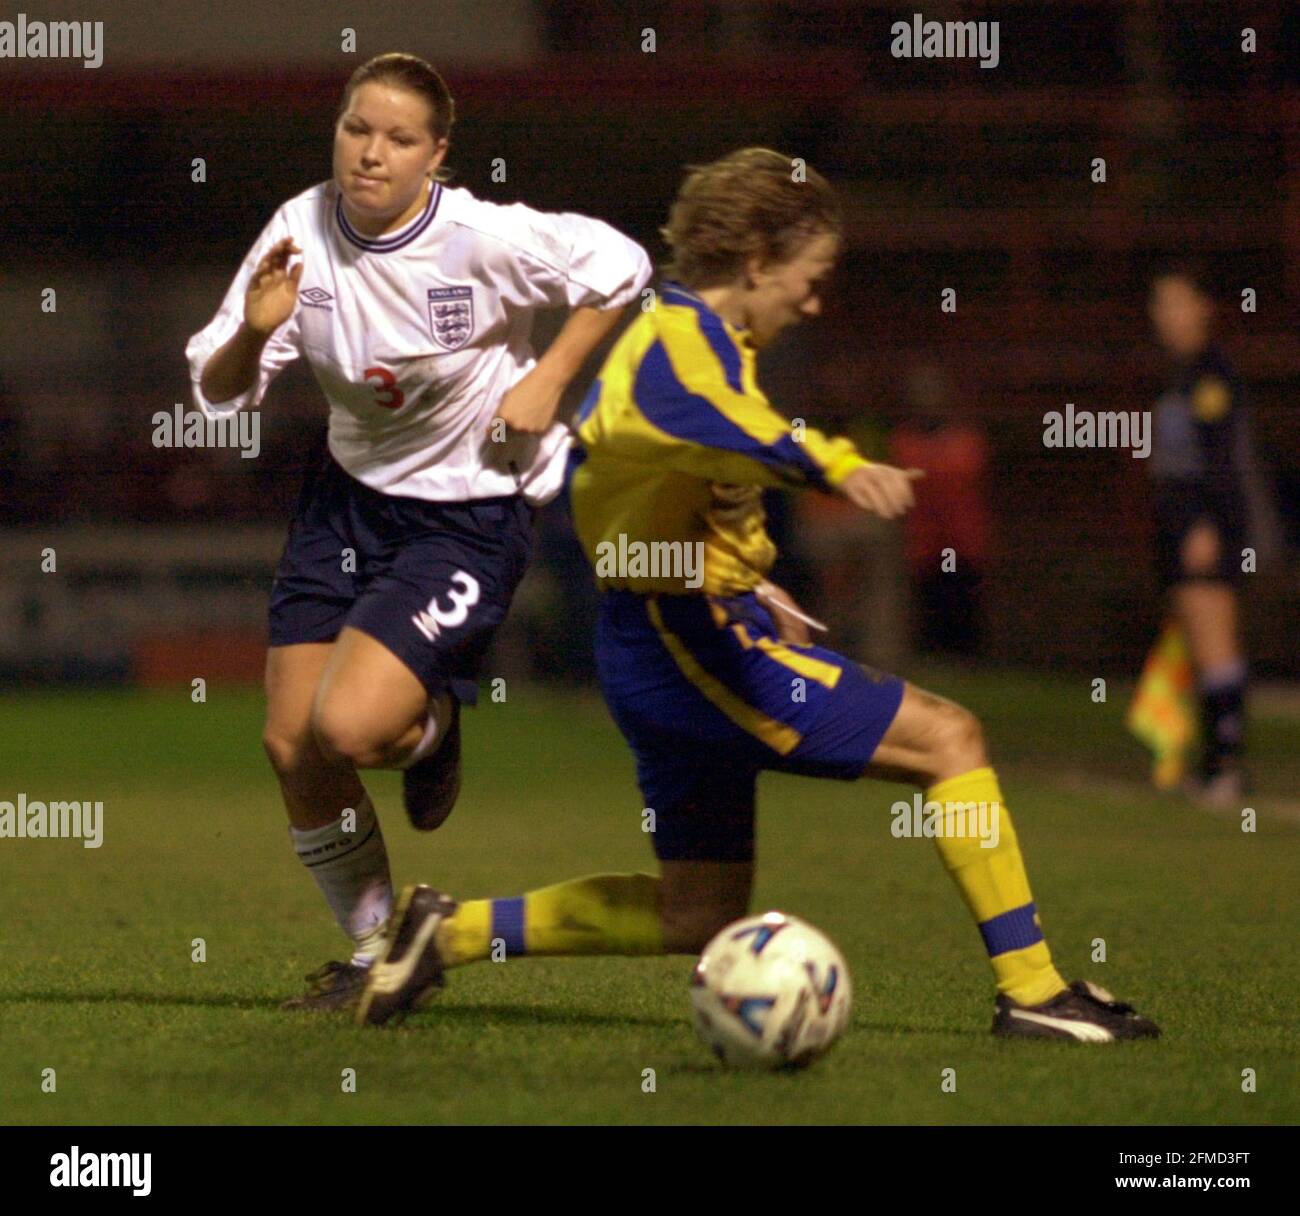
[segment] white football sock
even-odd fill
[[[320,828],[305,830],[290,828],[294,850],[315,880],[341,928],[354,942],[353,964],[369,965],[378,953],[394,900],[387,854],[379,824],[368,794],[355,809],[353,831],[343,831],[344,816]]]

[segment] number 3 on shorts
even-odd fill
[[[426,609],[412,617],[412,621],[430,642],[435,641],[443,628],[455,628],[467,620],[470,608],[477,604],[480,598],[480,584],[473,576],[462,570],[456,570],[450,581],[452,585],[446,594],[451,606],[445,609],[439,605],[439,595],[432,596]]]

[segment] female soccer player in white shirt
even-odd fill
[[[455,108],[447,87],[431,66],[416,57],[390,53],[361,66],[347,84],[334,136],[333,177],[281,205],[246,257],[216,316],[186,347],[196,403],[210,417],[257,406],[279,370],[305,355],[329,403],[328,451],[306,480],[271,594],[265,744],[288,810],[294,846],[355,948],[350,961],[325,964],[290,1008],[337,1008],[355,1001],[380,942],[394,899],[383,837],[357,769],[403,768],[405,808],[417,829],[437,828],[453,807],[460,780],[459,705],[474,700],[476,671],[528,562],[533,510],[561,488],[569,431],[554,418],[565,386],[651,276],[642,248],[598,220],[485,202],[441,180]],[[529,345],[534,313],[555,306],[572,310],[561,332],[539,361]]]

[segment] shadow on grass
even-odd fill
[[[278,1009],[282,998],[266,998],[211,995],[207,996],[121,991],[47,990],[19,991],[0,995],[0,1007],[22,1003],[55,1004],[129,1004],[164,1007],[225,1008],[240,1010]]]
[[[901,1035],[938,1036],[965,1039],[983,1039],[991,1037],[987,1029],[978,1030],[949,1024],[932,1024],[928,1025],[865,1021],[853,1023],[852,1033],[868,1032],[878,1035]]]
[[[439,1004],[435,998],[411,1014],[405,1022],[393,1024],[407,1031],[435,1030],[450,1023],[469,1023],[486,1028],[493,1026],[544,1025],[594,1027],[635,1026],[669,1028],[682,1025],[685,1018],[628,1016],[536,1006]],[[0,996],[0,1007],[25,1003],[64,1005],[93,1004],[125,1004],[155,1007],[182,1007],[280,1012],[281,997],[272,998],[115,991],[54,990],[15,991]],[[350,1020],[351,1010],[336,1011],[284,1011],[287,1017],[298,1018],[305,1016],[307,1021],[326,1019]]]
[[[408,1032],[434,1031],[445,1025],[471,1023],[478,1027],[509,1026],[648,1027],[670,1029],[689,1024],[688,1016],[633,1016],[532,1005],[490,1004],[441,1004],[435,996],[394,1026]],[[129,991],[96,991],[43,989],[0,994],[0,1007],[25,1003],[62,1005],[94,1004],[281,1012],[282,997],[221,996]],[[879,1035],[939,1036],[975,1039],[988,1037],[987,1033],[945,1025],[921,1025],[890,1022],[855,1023],[852,1033],[868,1032]],[[307,1014],[307,1020],[350,1020],[351,1010],[334,1011],[282,1011],[296,1018]]]
[[[655,1017],[622,1015],[546,1007],[493,1004],[439,1004],[435,998],[411,1013],[400,1027],[406,1031],[435,1030],[450,1023],[473,1023],[476,1027],[545,1025],[591,1027],[638,1027],[677,1028],[687,1023],[687,1017]]]

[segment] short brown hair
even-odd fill
[[[769,262],[787,261],[809,239],[822,233],[839,234],[843,223],[834,190],[822,176],[803,162],[764,147],[739,149],[707,165],[692,166],[671,207],[667,225],[659,230],[673,253],[666,270],[671,277],[694,289],[733,280],[750,257],[757,255]]]
[[[411,91],[424,98],[430,109],[428,128],[435,142],[449,137],[455,118],[455,103],[443,78],[428,62],[414,55],[395,52],[378,56],[359,66],[348,79],[336,120],[336,124],[347,111],[356,90],[368,82],[382,82]],[[440,167],[436,175],[440,181],[444,179],[444,170]]]
[[[1199,294],[1211,300],[1216,297],[1208,267],[1204,260],[1196,257],[1182,257],[1172,259],[1159,265],[1150,277],[1152,286],[1163,280],[1180,279],[1186,282]]]

